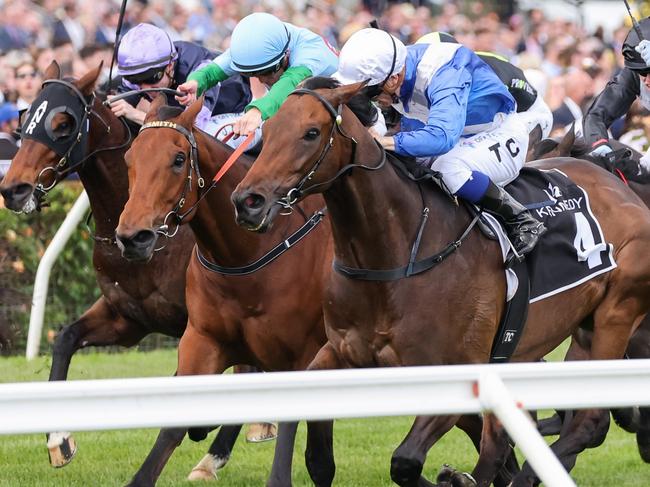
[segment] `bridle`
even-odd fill
[[[357,141],[343,131],[341,127],[343,120],[342,116],[343,104],[341,104],[336,108],[318,92],[307,89],[298,89],[293,91],[290,95],[307,95],[315,97],[329,113],[332,119],[332,124],[326,143],[320,153],[318,158],[307,173],[303,176],[295,186],[288,191],[286,195],[278,200],[277,204],[281,205],[286,211],[291,211],[293,205],[307,193],[317,188],[330,184],[347,172],[356,167],[372,171],[379,170],[385,165],[386,159],[386,153],[382,145],[376,142],[381,151],[382,156],[380,162],[375,166],[368,166],[364,164],[355,163],[356,155]],[[333,146],[336,132],[351,143],[352,151],[351,162],[343,167],[331,178],[324,182],[313,184],[305,189],[305,185],[312,179]]]
[[[146,123],[140,128],[140,132],[153,128],[167,128],[175,130],[183,135],[190,145],[190,153],[187,178],[178,200],[172,209],[166,215],[161,226],[156,231],[166,237],[171,238],[175,236],[179,229],[183,221],[196,207],[207,191],[197,199],[196,203],[183,213],[180,213],[186,202],[187,195],[192,189],[192,181],[194,173],[196,173],[197,179],[197,185],[201,190],[205,185],[205,181],[201,175],[198,162],[198,148],[194,134],[183,126],[175,122],[157,120]],[[169,221],[172,217],[176,220],[176,227],[172,233],[169,233]]]
[[[78,160],[74,160],[73,152],[81,143],[86,141],[89,135],[89,119],[92,114],[106,127],[105,135],[110,135],[111,127],[93,107],[96,99],[96,92],[91,94],[89,101],[76,86],[65,80],[52,79],[43,81],[42,91],[49,85],[62,85],[71,91],[82,105],[82,113],[80,118],[67,104],[50,110],[45,120],[45,132],[53,142],[56,138],[52,133],[49,123],[53,115],[60,113],[66,113],[75,120],[77,127],[76,133],[66,137],[70,143],[56,165],[43,168],[38,174],[34,191],[38,209],[41,205],[41,201],[54,186],[71,172],[77,169],[92,157],[101,152],[125,148],[131,143],[132,135],[126,122],[120,118],[127,132],[127,140],[114,146],[101,147],[85,155]],[[42,179],[48,172],[53,172],[54,178],[51,184],[45,184]],[[51,148],[49,144],[41,138],[31,137]],[[21,131],[21,136],[25,136],[24,127]],[[25,123],[29,122],[30,116]],[[41,97],[46,100],[46,96]]]

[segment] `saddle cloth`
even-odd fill
[[[530,210],[535,217],[544,222],[548,230],[541,238],[534,250],[526,256],[530,277],[530,303],[541,300],[577,286],[599,275],[610,271],[617,267],[613,255],[613,245],[606,242],[601,228],[590,207],[588,194],[558,169],[542,170],[524,167],[518,178],[505,188],[508,192]],[[510,250],[501,228],[496,229],[505,259]],[[507,275],[508,287],[508,298],[512,297],[516,288],[516,279],[510,271]],[[493,218],[488,219],[493,223],[497,220]]]

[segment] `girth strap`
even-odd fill
[[[416,262],[411,261],[406,265],[398,268],[382,270],[376,270],[356,268],[345,266],[334,259],[333,266],[334,270],[349,278],[354,279],[372,281],[391,281],[409,277],[422,273],[429,270],[439,264],[460,247],[472,229],[477,224],[479,216],[478,215],[473,218],[469,225],[458,239],[451,243],[441,251],[431,256]],[[413,260],[418,249],[414,246],[411,253],[411,260]],[[420,239],[423,227],[421,225],[417,241]],[[427,220],[423,217],[423,225]]]
[[[208,270],[217,273],[225,275],[245,275],[254,273],[269,264],[291,248],[315,229],[325,216],[326,209],[324,208],[318,211],[297,230],[286,239],[277,245],[263,256],[251,264],[239,267],[224,267],[209,261],[201,254],[197,246],[195,247],[197,257],[202,266]]]

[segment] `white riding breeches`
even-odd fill
[[[223,127],[235,122],[245,114],[243,113],[226,113],[212,116],[204,125],[203,130],[214,137],[219,132],[218,138],[221,140],[230,133],[232,132],[232,127]],[[247,150],[250,150],[258,144],[262,138],[262,129],[260,128],[256,129],[254,138]],[[236,138],[232,137],[226,144],[232,148],[237,148],[245,139],[245,137],[240,137]],[[219,131],[222,127],[224,130]]]
[[[540,125],[542,132],[542,138],[548,138],[551,132],[553,124],[553,117],[552,112],[549,107],[539,94],[533,105],[526,111],[518,114],[527,126],[529,133],[538,125]]]
[[[526,124],[517,113],[506,114],[497,113],[490,128],[469,137],[463,138],[448,152],[436,158],[431,165],[431,159],[427,160],[431,168],[441,173],[443,182],[451,193],[455,194],[470,178],[473,171],[478,171],[488,176],[494,183],[502,186],[507,184],[516,178],[525,161],[528,146],[529,134]]]

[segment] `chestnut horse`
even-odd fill
[[[323,286],[330,271],[332,248],[329,223],[314,224],[312,232],[283,255],[252,273],[244,272],[241,268],[258,260],[274,245],[289,240],[292,231],[302,227],[311,214],[322,219],[323,198],[316,197],[305,202],[301,209],[284,219],[270,234],[273,245],[269,246],[269,239],[240,228],[230,214],[230,195],[253,161],[243,155],[216,185],[206,188],[201,175],[214,176],[233,151],[203,132],[193,129],[194,120],[202,105],[201,99],[179,115],[163,105],[159,96],[153,103],[142,130],[125,156],[128,168],[130,193],[116,229],[116,236],[125,256],[146,261],[152,256],[162,225],[169,232],[174,232],[176,224],[189,223],[197,243],[188,268],[186,294],[188,322],[178,347],[178,375],[216,374],[235,364],[250,364],[266,371],[304,370],[325,342],[322,309]],[[130,485],[153,485],[172,452],[185,436],[186,428],[162,429],[152,450]],[[207,269],[218,265],[239,275],[231,275]],[[332,436],[317,424],[315,428],[318,437]],[[200,468],[211,469],[214,459],[206,458]],[[189,435],[203,435],[201,428],[192,428]]]
[[[96,225],[93,259],[97,279],[102,295],[77,321],[65,327],[57,336],[53,349],[49,381],[66,380],[72,355],[78,350],[90,346],[134,346],[152,332],[180,338],[185,328],[187,320],[185,301],[185,274],[194,242],[193,233],[187,228],[181,228],[175,239],[166,241],[164,249],[156,253],[148,263],[131,263],[122,258],[114,240],[115,227],[128,196],[128,183],[124,154],[130,145],[131,137],[126,126],[96,98],[92,102],[92,114],[89,118],[87,154],[95,154],[84,163],[75,167],[58,167],[62,174],[76,170],[88,194]],[[0,186],[7,207],[19,212],[32,197],[42,198],[43,193],[35,192],[37,185],[54,186],[59,180],[52,177],[61,158],[44,144],[32,139],[23,139],[22,144]],[[76,449],[74,438],[68,433],[55,433],[47,436],[51,465],[61,467],[71,462]],[[238,431],[229,426],[223,428],[209,450],[220,466],[226,464]],[[63,111],[52,117],[50,130],[54,134],[58,133],[72,145],[77,133],[68,133],[76,124],[70,114]],[[91,101],[95,84],[100,71],[96,69],[90,71],[79,80],[72,83],[87,103]],[[81,101],[73,88],[67,88],[67,97],[60,100],[70,108]],[[54,61],[45,73],[46,80],[60,80],[60,69]],[[46,83],[41,94],[47,101],[52,84]]]
[[[505,280],[499,247],[471,226],[472,216],[435,185],[419,186],[403,176],[387,160],[388,156],[343,104],[364,85],[360,83],[329,90],[296,90],[264,127],[265,144],[260,156],[232,196],[239,224],[261,232],[269,228],[281,208],[286,208],[308,193],[323,193],[330,217],[338,268],[382,270],[387,274],[405,276],[415,256],[411,256],[413,241],[421,233],[420,255],[441,256],[417,262],[438,263],[434,268],[405,279],[369,281],[332,273],[323,305],[328,341],[310,365],[309,369],[488,363],[491,347],[505,304]],[[650,211],[634,193],[624,187],[610,174],[587,162],[566,158],[535,164],[541,168],[558,167],[589,193],[592,209],[613,249],[619,267],[568,290],[531,304],[523,335],[512,361],[538,361],[581,326],[593,326],[594,336],[589,352],[590,359],[622,359],[629,337],[650,309],[650,258],[646,252],[650,239]],[[457,422],[457,415],[418,419],[392,457],[391,476],[400,486],[432,485],[420,475],[428,449]],[[577,411],[566,434],[551,446],[567,470],[573,467],[578,453],[603,441],[609,424],[609,414],[604,410]],[[489,486],[505,457],[509,438],[494,416],[486,415],[478,464],[472,473],[478,485]],[[334,467],[329,438],[314,439],[315,450],[308,459],[310,472]],[[540,481],[527,463],[513,481],[514,486],[534,485]],[[290,441],[295,425],[280,428],[279,442]]]
[[[590,147],[581,139],[576,139],[574,130],[570,130],[560,139],[544,139],[532,147],[532,158],[537,159],[546,159],[556,157],[575,157],[591,161],[610,171],[619,177],[623,177],[626,184],[650,207],[650,179],[648,174],[638,175],[638,162],[642,154],[631,148],[615,140],[609,141],[615,152],[629,150],[627,164],[622,165],[618,171],[619,163],[614,167],[605,167],[603,159],[589,156]],[[636,433],[638,447],[640,455],[645,462],[650,463],[650,408],[639,408],[627,409],[613,409],[612,414],[617,424],[629,432]],[[650,315],[647,315],[630,339],[626,354],[627,358],[650,358]],[[567,360],[580,360],[585,358],[591,342],[591,333],[586,330],[580,330],[574,335],[567,355]],[[539,429],[544,433],[555,434],[559,432],[559,424],[557,420],[553,421],[544,420],[545,424]]]

